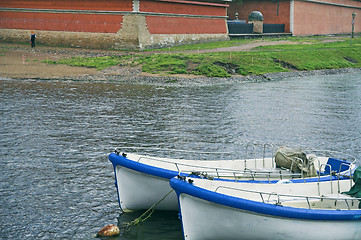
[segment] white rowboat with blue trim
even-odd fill
[[[350,190],[352,183],[348,180],[281,184],[273,184],[270,188],[270,184],[246,183],[240,183],[181,177],[170,179],[170,186],[176,191],[179,201],[184,240],[255,239],[299,240],[342,239],[361,239],[361,211],[359,207],[360,198],[354,198],[341,192]]]
[[[222,180],[223,181],[274,183],[288,179],[293,182],[329,181],[330,179],[349,178],[355,167],[355,159],[344,154],[327,151],[303,151],[304,159],[300,156],[291,161],[288,167],[278,167],[277,156],[279,149],[275,151],[273,145],[249,144],[244,147],[241,158],[229,157],[234,153],[222,152],[197,152],[166,149],[142,148],[123,148],[122,151],[118,150],[108,156],[113,165],[115,176],[115,183],[120,207],[124,211],[131,211],[147,209],[157,203],[156,210],[178,210],[177,198],[175,192],[162,199],[172,190],[169,186],[169,180],[178,175]],[[311,174],[307,171],[312,167],[315,173]],[[339,160],[346,157],[348,160]]]

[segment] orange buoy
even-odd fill
[[[96,237],[110,237],[119,235],[120,231],[119,232],[119,227],[117,225],[111,224],[109,224],[104,227],[97,233]]]

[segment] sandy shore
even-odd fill
[[[0,77],[18,79],[55,79],[67,77],[77,77],[83,75],[90,75],[98,73],[95,69],[79,67],[72,67],[64,65],[53,65],[42,62],[45,60],[53,60],[55,61],[64,58],[73,56],[77,54],[77,50],[65,51],[61,49],[58,50],[45,47],[31,48],[23,45],[5,44],[0,44]]]
[[[64,48],[41,47],[32,48],[22,45],[0,43],[0,79],[32,79],[55,80],[94,81],[105,81],[132,84],[136,83],[143,84],[178,84],[182,85],[195,84],[220,84],[255,81],[267,81],[284,78],[293,77],[298,77],[314,75],[324,75],[346,73],[361,73],[361,69],[345,69],[321,70],[309,72],[301,71],[270,74],[266,74],[255,76],[233,76],[229,78],[212,78],[189,75],[178,75],[164,76],[142,73],[139,68],[134,68],[118,66],[111,67],[100,71],[92,68],[80,67],[74,67],[57,64],[53,65],[42,62],[45,60],[57,60],[64,58],[75,56],[106,56],[127,54],[126,52],[82,49]],[[237,48],[229,49],[221,49],[224,51],[239,51],[251,49],[258,44],[253,43],[242,47],[242,49]]]

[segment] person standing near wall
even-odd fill
[[[31,30],[31,36],[30,41],[32,49],[34,46],[35,48],[35,43],[36,35],[33,30],[32,32]]]

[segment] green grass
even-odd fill
[[[189,73],[213,77],[230,77],[229,71],[233,69],[234,72],[243,75],[258,75],[266,73],[285,72],[292,70],[308,70],[331,69],[361,67],[361,48],[356,46],[349,46],[348,48],[344,48],[309,50],[275,51],[239,52],[232,52],[231,57],[229,53],[184,54],[181,60],[178,54],[156,54],[154,58],[148,57],[146,59],[139,57],[139,64],[142,64],[142,69],[144,72],[157,73],[168,73],[172,74],[172,68],[177,68],[182,69],[182,74],[185,70]],[[232,66],[228,69],[226,66]]]
[[[139,64],[143,64],[142,69],[142,71],[152,73],[158,73],[167,72],[172,74],[183,73],[189,73],[186,69],[187,65],[187,58],[182,56],[182,55],[177,54],[169,55],[158,54],[154,54],[154,55],[143,57],[145,58],[139,58],[138,63]]]
[[[296,44],[289,44],[270,46],[260,46],[254,49],[261,51],[260,50],[264,51],[269,50],[273,51],[274,50],[316,50],[320,49],[337,48],[348,48],[350,47],[350,40],[348,39],[339,39],[334,42],[327,42],[315,41],[317,42],[309,41],[301,41],[301,43],[297,41],[292,41]],[[357,46],[361,47],[359,39],[357,39],[351,46]]]
[[[268,73],[284,72],[298,70],[314,70],[327,69],[350,68],[361,67],[361,37],[354,38],[351,46],[349,39],[334,39],[342,41],[330,42],[322,42],[328,38],[320,37],[298,37],[296,38],[285,38],[281,40],[289,40],[295,42],[296,44],[268,46],[259,47],[254,51],[228,52],[196,53],[167,53],[141,54],[125,55],[121,57],[102,57],[84,58],[76,57],[68,59],[64,59],[53,63],[67,64],[73,66],[78,66],[93,67],[98,69],[102,69],[119,64],[134,66],[140,66],[143,72],[166,75],[169,74],[189,74],[202,75],[210,77],[229,77],[234,74],[247,75],[257,75]],[[172,48],[180,50],[202,49],[231,46],[242,44],[253,41],[248,39],[205,44],[198,44]]]
[[[197,66],[192,73],[196,75],[204,75],[208,77],[230,77],[231,75],[223,68],[219,66],[215,65],[211,63],[204,63]]]
[[[100,70],[113,66],[118,65],[120,62],[119,58],[115,57],[111,57],[105,56],[107,57],[73,57],[66,59],[62,59],[58,61],[43,61],[50,64],[63,64],[71,66],[83,67],[94,68]]]

